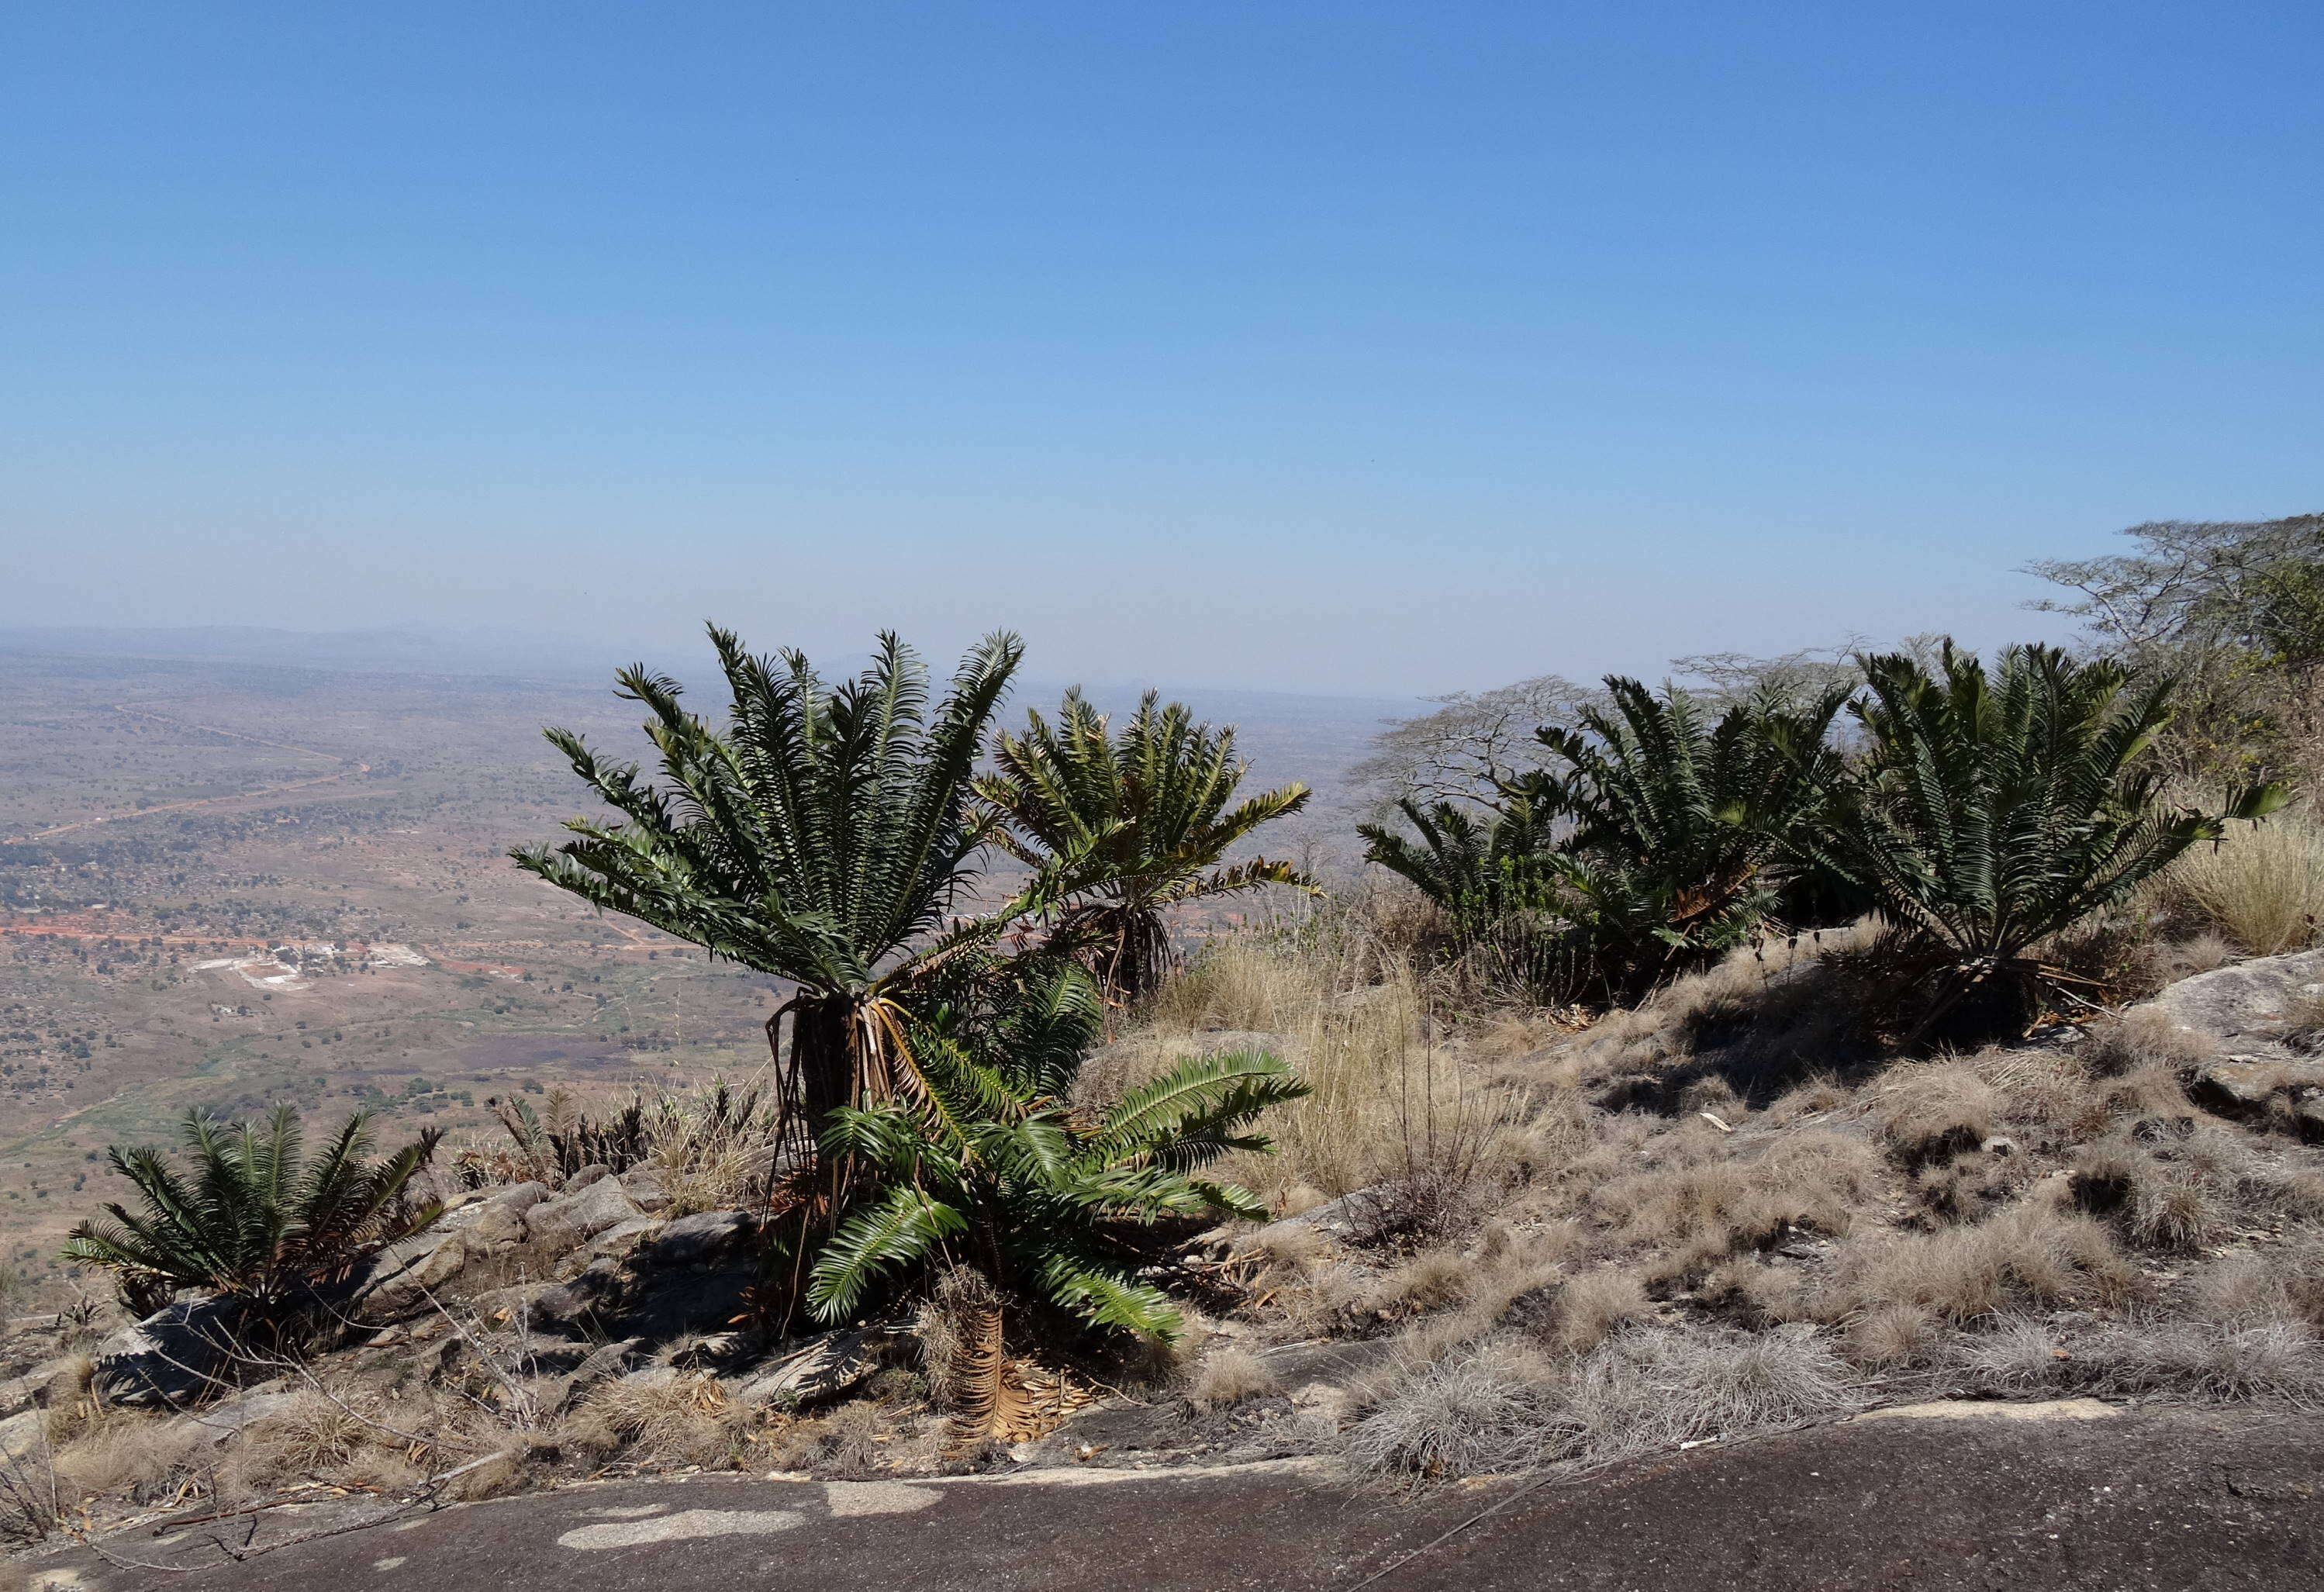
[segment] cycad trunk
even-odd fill
[[[860,1088],[858,1043],[863,1026],[858,1002],[844,994],[816,998],[800,996],[785,1007],[791,1018],[788,1056],[779,1050],[780,1010],[769,1024],[769,1037],[781,1084],[786,1143],[800,1166],[818,1165],[817,1142],[835,1109],[854,1103]]]

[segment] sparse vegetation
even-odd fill
[[[1398,830],[1365,831],[1395,881],[1287,898],[1177,955],[1177,904],[1305,878],[1228,850],[1300,803],[1296,787],[1231,805],[1242,769],[1230,737],[1150,698],[1118,733],[1079,698],[1001,742],[997,772],[971,787],[1016,647],[989,641],[933,707],[911,656],[892,640],[861,679],[827,688],[796,654],[755,660],[719,633],[731,716],[717,729],[681,711],[675,685],[632,671],[622,689],[652,711],[661,787],[562,736],[557,744],[622,818],[520,860],[572,892],[798,988],[778,1012],[763,1086],[633,1087],[608,1105],[535,1083],[490,1097],[503,1135],[463,1153],[461,1229],[497,1258],[465,1273],[466,1238],[413,1256],[419,1299],[267,1361],[285,1388],[210,1459],[81,1383],[49,1429],[64,1493],[236,1497],[297,1476],[410,1490],[456,1473],[471,1495],[552,1470],[702,1465],[869,1477],[1076,1452],[1054,1429],[1109,1388],[1139,1388],[1186,1451],[1333,1449],[1358,1473],[1401,1484],[1611,1459],[1839,1417],[1904,1396],[2264,1399],[2313,1405],[2324,1393],[2324,1157],[2302,1072],[2324,1029],[2311,990],[2293,990],[2256,1042],[2282,1051],[2264,1108],[2222,1100],[2217,1036],[2125,1000],[2186,971],[2313,940],[2307,818],[2246,828],[2284,795],[2264,780],[2234,797],[2170,796],[2157,756],[2173,687],[2126,666],[2026,648],[1984,667],[1950,649],[1781,672],[1731,662],[1701,699],[1615,678],[1601,695],[1548,690],[1536,751],[1511,754],[1505,701],[1471,760],[1437,741]],[[309,1166],[280,1118],[273,1129],[188,1127],[199,1176],[117,1156],[151,1209],[80,1235],[73,1257],[161,1286],[290,1299],[435,1215],[416,1196],[433,1135],[374,1168],[358,1121]],[[1030,877],[975,883],[1003,829]]]

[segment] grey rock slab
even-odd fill
[[[485,1203],[511,1210],[521,1215],[552,1196],[546,1183],[534,1181],[512,1186],[491,1195]]]
[[[649,1244],[641,1247],[640,1256],[643,1262],[659,1267],[703,1264],[718,1259],[746,1244],[756,1235],[756,1222],[749,1212],[730,1210],[701,1212],[670,1220]]]
[[[1258,1239],[1280,1238],[1298,1232],[1310,1231],[1344,1241],[1364,1229],[1384,1189],[1376,1187],[1354,1192],[1320,1204],[1296,1216],[1278,1220],[1259,1229]]]
[[[572,1194],[535,1205],[526,1214],[526,1224],[533,1239],[547,1247],[571,1248],[641,1214],[615,1179],[602,1177]]]
[[[295,1394],[278,1389],[252,1390],[199,1411],[180,1417],[171,1424],[214,1446],[223,1444],[247,1426],[291,1404]]]
[[[640,1354],[643,1340],[632,1338],[609,1343],[590,1353],[570,1374],[558,1380],[541,1400],[545,1408],[561,1414],[589,1390],[600,1383],[624,1374]]]
[[[231,1357],[227,1351],[240,1309],[232,1302],[215,1298],[172,1303],[139,1322],[112,1333],[97,1348],[91,1386],[100,1403],[132,1406],[181,1405],[198,1402],[226,1388]]]
[[[2162,991],[2152,1002],[2185,1027],[2209,1037],[2231,1050],[2282,1054],[2277,1034],[2280,1019],[2296,997],[2324,986],[2324,949],[2249,961],[2182,980]]]
[[[650,1216],[640,1216],[620,1223],[595,1237],[586,1247],[586,1253],[593,1256],[620,1255],[643,1238],[659,1231],[665,1225],[659,1219]]]
[[[2262,1113],[2279,1094],[2306,1100],[2324,1087],[2324,1063],[2238,1057],[2203,1063],[2190,1070],[2185,1085],[2190,1098],[2205,1108],[2227,1116],[2248,1116]]]
[[[47,1413],[45,1410],[33,1408],[0,1420],[0,1456],[12,1459],[20,1459],[38,1452],[43,1445]]]
[[[669,1198],[659,1175],[652,1167],[640,1165],[622,1174],[620,1181],[632,1203],[641,1210],[650,1213],[661,1210],[669,1205]]]
[[[0,1382],[0,1419],[13,1417],[27,1410],[46,1406],[49,1402],[47,1394],[51,1383],[71,1362],[69,1356],[45,1361],[17,1376]]]

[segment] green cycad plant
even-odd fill
[[[846,1321],[934,1268],[965,1265],[985,1275],[1001,1298],[1032,1302],[1086,1326],[1169,1339],[1181,1323],[1166,1294],[1139,1274],[1155,1263],[1148,1240],[1158,1223],[1267,1219],[1266,1207],[1247,1191],[1199,1174],[1228,1152],[1267,1150],[1270,1142],[1251,1126],[1261,1112],[1309,1092],[1283,1063],[1260,1052],[1187,1059],[1092,1120],[1068,1104],[1084,1051],[1102,1028],[1103,1006],[1090,974],[1070,960],[1032,954],[960,988],[965,1001],[934,1010],[914,1037],[925,1092],[835,1112],[825,1132],[825,1150],[878,1169],[880,1192],[857,1205],[815,1261],[806,1295],[812,1313],[826,1322]]]
[[[152,1147],[110,1147],[107,1159],[137,1192],[139,1212],[114,1201],[73,1229],[62,1249],[65,1261],[112,1271],[131,1301],[156,1308],[180,1289],[237,1296],[259,1323],[275,1323],[330,1284],[344,1280],[380,1249],[425,1229],[441,1211],[440,1203],[409,1199],[410,1181],[431,1158],[441,1134],[434,1128],[381,1161],[369,1159],[374,1139],[362,1113],[349,1118],[313,1155],[306,1155],[298,1117],[281,1106],[267,1119],[228,1125],[202,1111],[189,1112],[181,1127],[187,1164],[180,1170]]]
[[[1837,686],[1800,704],[1769,693],[1730,707],[1712,722],[1690,694],[1667,686],[1658,695],[1633,677],[1606,677],[1609,711],[1590,706],[1579,714],[1580,728],[1544,727],[1536,737],[1564,767],[1536,771],[1513,783],[1508,795],[1523,804],[1536,833],[1560,820],[1569,826],[1555,842],[1554,869],[1604,994],[1618,998],[1748,941],[1780,902],[1777,840],[1812,820],[1837,757],[1828,743],[1829,729],[1850,691]]]
[[[619,695],[645,704],[663,782],[643,782],[638,764],[605,760],[568,731],[546,732],[621,822],[568,821],[577,840],[512,852],[518,865],[560,888],[798,988],[767,1021],[768,1041],[781,1074],[788,1136],[802,1160],[812,1158],[834,1111],[920,1089],[907,1034],[914,990],[949,960],[1054,900],[1067,883],[1060,869],[1039,874],[1021,896],[982,917],[954,917],[995,822],[970,804],[970,781],[985,730],[1022,653],[1016,637],[995,633],[968,653],[942,699],[931,704],[925,667],[894,635],[883,633],[870,667],[837,687],[828,686],[798,650],[752,657],[730,630],[709,630],[728,693],[726,724],[718,728],[682,707],[678,684],[635,667],[619,675]],[[846,1162],[826,1162],[818,1206],[825,1217],[843,1204]]]
[[[1904,654],[1864,658],[1869,696],[1853,706],[1869,736],[1869,751],[1856,768],[1827,764],[1819,777],[1829,798],[1821,823],[1794,828],[1784,842],[1796,855],[1869,896],[1889,925],[1884,958],[1922,989],[1923,1004],[1908,1044],[1941,1030],[1967,1039],[2024,1026],[2071,977],[2043,955],[2047,942],[2125,898],[2197,842],[2221,837],[2226,821],[2259,819],[2288,799],[2283,787],[2268,782],[2237,791],[2217,811],[2166,805],[2150,747],[2171,716],[2171,681],[2136,681],[2113,661],[2078,662],[2061,649],[2028,645],[2005,650],[1997,675],[1947,643],[1937,676]]]
[[[1396,805],[1415,833],[1413,838],[1377,824],[1358,824],[1358,833],[1367,842],[1367,858],[1407,879],[1450,917],[1457,935],[1478,935],[1515,915],[1555,909],[1560,900],[1552,833],[1545,818],[1525,796],[1506,794],[1500,805],[1481,811],[1443,800],[1424,806],[1406,797]]]
[[[1289,862],[1257,858],[1228,865],[1224,853],[1262,824],[1300,810],[1309,798],[1308,787],[1296,783],[1230,805],[1249,767],[1235,756],[1233,730],[1194,722],[1185,704],[1161,704],[1150,691],[1118,735],[1075,687],[1066,694],[1054,725],[1035,710],[1022,735],[998,734],[991,748],[994,771],[976,780],[977,793],[1003,823],[996,837],[1016,858],[1053,869],[1066,858],[1095,863],[1103,881],[1064,910],[1057,928],[1066,942],[1084,945],[1108,994],[1130,1003],[1151,990],[1170,963],[1170,943],[1165,915],[1172,906],[1276,884],[1311,887],[1312,882]]]

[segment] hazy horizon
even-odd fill
[[[718,5],[532,16],[424,5],[372,16],[273,4],[52,9],[15,18],[0,67],[1,530],[11,548],[0,625],[443,632],[512,650],[685,651],[710,616],[766,646],[853,656],[890,626],[940,661],[991,628],[1021,631],[1039,676],[1412,697],[1558,673],[1659,672],[1671,657],[1948,631],[1976,646],[2065,635],[2023,564],[2106,551],[2124,526],[2157,518],[2265,518],[2318,508],[2324,210],[2304,201],[2324,153],[2324,10],[2266,3],[2200,14],[2171,5],[1976,5],[1914,14],[1828,5],[1574,13],[1536,7],[1192,6],[1157,15],[1059,5],[780,13]]]

